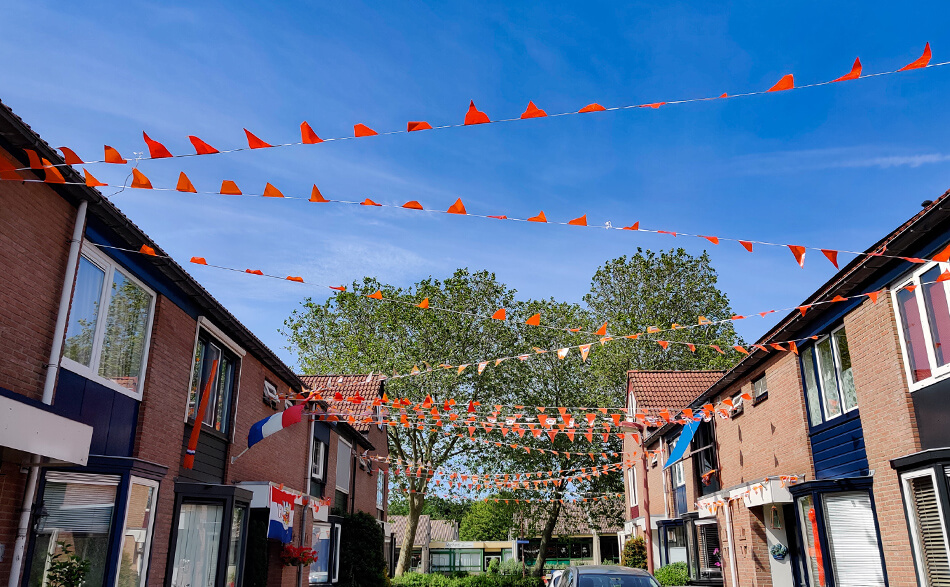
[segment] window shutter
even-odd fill
[[[933,587],[944,586],[950,586],[950,564],[948,560],[947,546],[942,527],[942,521],[940,515],[933,479],[929,474],[921,477],[910,479],[911,499],[915,516],[916,531],[924,569],[921,570],[927,575],[927,584]]]
[[[84,475],[50,472],[47,477],[47,482],[43,500],[47,515],[41,518],[40,532],[50,532],[56,530],[84,534],[109,534],[112,520],[115,498],[119,477],[108,475]]]
[[[874,518],[868,493],[862,492],[828,494],[823,496],[828,536],[836,587],[862,587],[885,584]]]

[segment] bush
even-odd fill
[[[621,565],[634,568],[647,569],[647,555],[644,537],[635,537],[626,541],[622,554]]]
[[[385,587],[387,574],[387,566],[383,552],[384,541],[382,530],[375,518],[363,512],[352,514],[343,515],[340,539],[339,587]]]
[[[523,562],[512,558],[511,558],[499,564],[499,573],[503,575],[514,575],[521,576],[525,575],[527,571]]]
[[[657,569],[654,574],[657,580],[665,587],[686,586],[689,578],[687,564],[684,562],[676,562]]]
[[[392,587],[543,587],[543,582],[541,578],[533,577],[524,577],[513,574],[481,574],[455,578],[451,578],[438,574],[405,573],[402,577],[392,578]]]

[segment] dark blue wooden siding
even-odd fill
[[[868,475],[868,464],[860,417],[857,410],[854,411],[824,424],[812,430],[811,439],[816,478],[825,479]]]
[[[53,412],[63,416],[92,426],[94,430],[89,454],[128,457],[132,455],[138,412],[138,401],[98,383],[93,382],[64,368],[59,372],[59,379],[53,404]]]

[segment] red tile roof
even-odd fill
[[[699,396],[723,376],[724,371],[713,371],[628,371],[628,393],[633,394],[638,408],[646,409],[651,411],[664,409],[677,410],[682,409]]]
[[[356,415],[369,415],[374,413],[371,404],[373,399],[381,396],[383,392],[383,382],[375,376],[368,381],[366,375],[300,375],[299,377],[308,388],[318,391],[328,405],[328,411],[332,413],[352,413]],[[370,424],[360,422],[358,417],[356,422],[351,424],[353,428],[362,433],[367,433],[370,428]],[[364,398],[364,402],[357,404],[347,400],[358,396]]]

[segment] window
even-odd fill
[[[232,511],[231,531],[228,549],[226,573],[226,585],[234,587],[237,583],[240,567],[241,569],[241,550],[244,531],[247,508],[242,506],[233,506]]]
[[[766,381],[765,375],[763,375],[752,381],[752,389],[753,405],[767,398],[768,391]]]
[[[674,489],[675,488],[685,485],[685,479],[683,461],[681,460],[670,467],[670,474]],[[676,441],[667,443],[668,456],[676,444]]]
[[[265,379],[263,394],[263,400],[265,404],[276,410],[279,404],[279,396],[275,385]]]
[[[627,481],[629,501],[629,507],[634,507],[638,505],[638,495],[637,478],[636,467],[633,466],[627,469]]]
[[[171,570],[171,587],[214,587],[218,563],[218,554],[223,526],[224,504],[215,504],[183,503],[180,508],[177,538]]]
[[[377,473],[377,485],[376,506],[378,510],[383,510],[385,505],[386,481],[386,475],[384,470],[379,469]]]
[[[735,417],[744,413],[744,401],[740,393],[731,398],[733,405],[731,411],[731,416]]]
[[[861,491],[857,492],[826,494],[822,496],[828,537],[828,548],[831,554],[831,563],[834,570],[835,586],[842,587],[877,585],[884,585],[884,578],[878,542],[878,535],[871,505],[869,493]]]
[[[921,585],[934,586],[950,585],[950,562],[948,562],[948,550],[947,541],[942,522],[943,518],[935,487],[933,471],[929,469],[921,473],[915,473],[904,476],[903,481],[918,571]]]
[[[326,445],[315,438],[313,440],[313,447],[311,461],[311,478],[315,481],[322,482],[324,479],[324,475],[326,456]]]
[[[802,352],[802,369],[811,425],[814,426],[857,408],[857,397],[854,382],[848,342],[845,327],[841,327]]]
[[[348,494],[349,490],[351,463],[351,445],[339,437],[336,464],[336,487],[338,490]]]
[[[938,263],[924,266],[894,289],[893,297],[896,310],[899,314],[901,326],[899,333],[904,351],[905,363],[912,390],[919,389],[950,372],[950,352],[943,347],[944,342],[950,344],[950,307],[948,303],[948,282],[937,282],[944,266]]]
[[[228,434],[235,383],[237,360],[236,356],[201,329],[196,345],[192,368],[192,379],[189,395],[187,417],[190,422],[194,420],[206,385],[210,378],[212,382],[203,421],[205,425],[224,434]]]
[[[826,584],[822,562],[821,545],[816,510],[811,496],[803,496],[798,499],[798,506],[803,537],[804,548],[803,559],[809,575],[811,585],[815,587],[825,587]]]
[[[154,293],[106,257],[88,249],[80,258],[64,346],[62,365],[90,379],[102,380],[107,386],[137,399],[141,398],[155,297]]]
[[[311,537],[311,548],[317,552],[317,561],[309,567],[309,584],[329,583],[330,568],[331,524],[314,523],[312,528]]]
[[[120,585],[142,586],[146,584],[151,532],[155,514],[155,504],[158,482],[148,481],[132,477],[120,555],[119,580]]]

